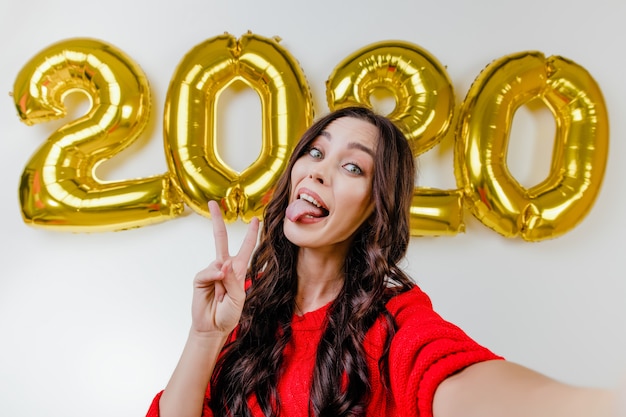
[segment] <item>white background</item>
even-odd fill
[[[179,61],[194,45],[225,32],[240,36],[249,30],[264,37],[279,36],[282,44],[299,62],[310,84],[317,117],[327,112],[324,83],[337,64],[349,54],[373,42],[392,39],[409,41],[425,48],[447,67],[460,104],[473,80],[488,63],[507,54],[531,50],[570,58],[587,69],[601,86],[610,113],[611,141],[606,175],[593,209],[578,226],[557,239],[532,243],[500,236],[466,213],[466,232],[460,235],[412,239],[405,267],[431,296],[438,312],[495,352],[566,382],[597,386],[613,386],[626,372],[626,255],[623,242],[626,171],[624,57],[626,3],[609,0],[453,1],[379,0],[319,1],[179,1],[165,2],[114,0],[103,2],[2,0],[0,7],[0,241],[0,414],[7,416],[143,416],[156,392],[164,387],[181,351],[187,333],[192,277],[214,256],[210,220],[192,212],[176,220],[127,231],[73,234],[33,228],[22,222],[17,194],[20,175],[31,154],[64,121],[28,127],[19,121],[10,94],[17,74],[32,56],[51,43],[78,36],[97,37],[120,48],[142,67],[151,83],[154,108],[148,130],[131,148],[109,161],[98,174],[107,179],[127,179],[163,173],[166,169],[162,140],[162,115],[167,86]],[[555,124],[548,111],[523,109],[518,112],[512,130],[509,166],[521,183],[533,185],[547,174]],[[260,147],[260,105],[250,90],[223,96],[228,104],[219,121],[225,157],[235,167],[251,163]],[[447,189],[456,188],[452,162],[452,137],[423,156],[420,185]],[[239,243],[246,225],[240,221],[229,225],[233,246]]]

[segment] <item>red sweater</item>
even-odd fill
[[[447,377],[474,363],[501,358],[475,342],[458,327],[442,319],[433,309],[429,297],[417,287],[395,297],[388,302],[387,307],[397,322],[398,330],[392,341],[389,357],[390,391],[385,390],[380,379],[378,363],[383,347],[385,331],[380,318],[368,332],[364,342],[370,374],[371,399],[367,407],[367,416],[384,417],[401,417],[407,416],[432,417],[432,404],[435,391],[439,384]],[[294,316],[292,324],[293,339],[284,351],[284,372],[278,386],[278,390],[281,401],[281,417],[308,417],[310,387],[317,347],[324,328],[325,318],[329,305],[301,316]],[[159,417],[160,392],[153,400],[146,417]],[[249,401],[253,416],[263,416],[254,398]],[[205,400],[202,417],[209,417],[213,415]]]

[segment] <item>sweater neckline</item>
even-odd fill
[[[311,311],[301,315],[294,314],[292,318],[292,324],[291,322],[292,331],[303,331],[320,330],[325,326],[327,314],[332,301],[315,310]]]

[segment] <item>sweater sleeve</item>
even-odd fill
[[[160,391],[154,398],[150,406],[146,415],[146,417],[160,417],[159,402],[160,399],[164,391]]]
[[[412,290],[395,298],[389,302],[388,307],[397,322],[398,330],[392,341],[389,354],[390,384],[398,410],[403,410],[407,416],[432,417],[432,405],[435,392],[439,384],[448,377],[475,363],[502,358],[474,341],[458,327],[442,319],[433,309],[429,297],[417,287]]]

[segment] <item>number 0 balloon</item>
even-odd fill
[[[313,109],[311,95],[303,73],[289,53],[274,40],[249,33],[238,40],[228,33],[208,40],[193,48],[180,63],[171,81],[165,108],[165,146],[168,163],[187,204],[200,214],[210,216],[207,205],[209,200],[219,200],[226,221],[234,221],[239,215],[247,222],[255,216],[259,217],[272,194],[274,185],[285,168],[291,152],[296,142],[313,120]],[[217,152],[217,141],[225,139],[215,137],[217,118],[217,101],[221,93],[237,80],[244,82],[258,93],[262,105],[263,133],[260,157],[240,174],[226,165]]]
[[[597,84],[584,68],[562,57],[544,57],[540,52],[525,52],[507,56],[493,62],[479,75],[469,91],[461,109],[455,157],[457,181],[463,186],[466,199],[475,216],[492,229],[507,237],[520,236],[527,241],[537,241],[562,235],[580,222],[593,205],[604,175],[608,150],[608,116],[603,97]],[[542,100],[555,117],[557,126],[550,172],[544,181],[528,189],[521,186],[510,173],[506,164],[508,135],[515,111],[522,105],[534,99]]]

